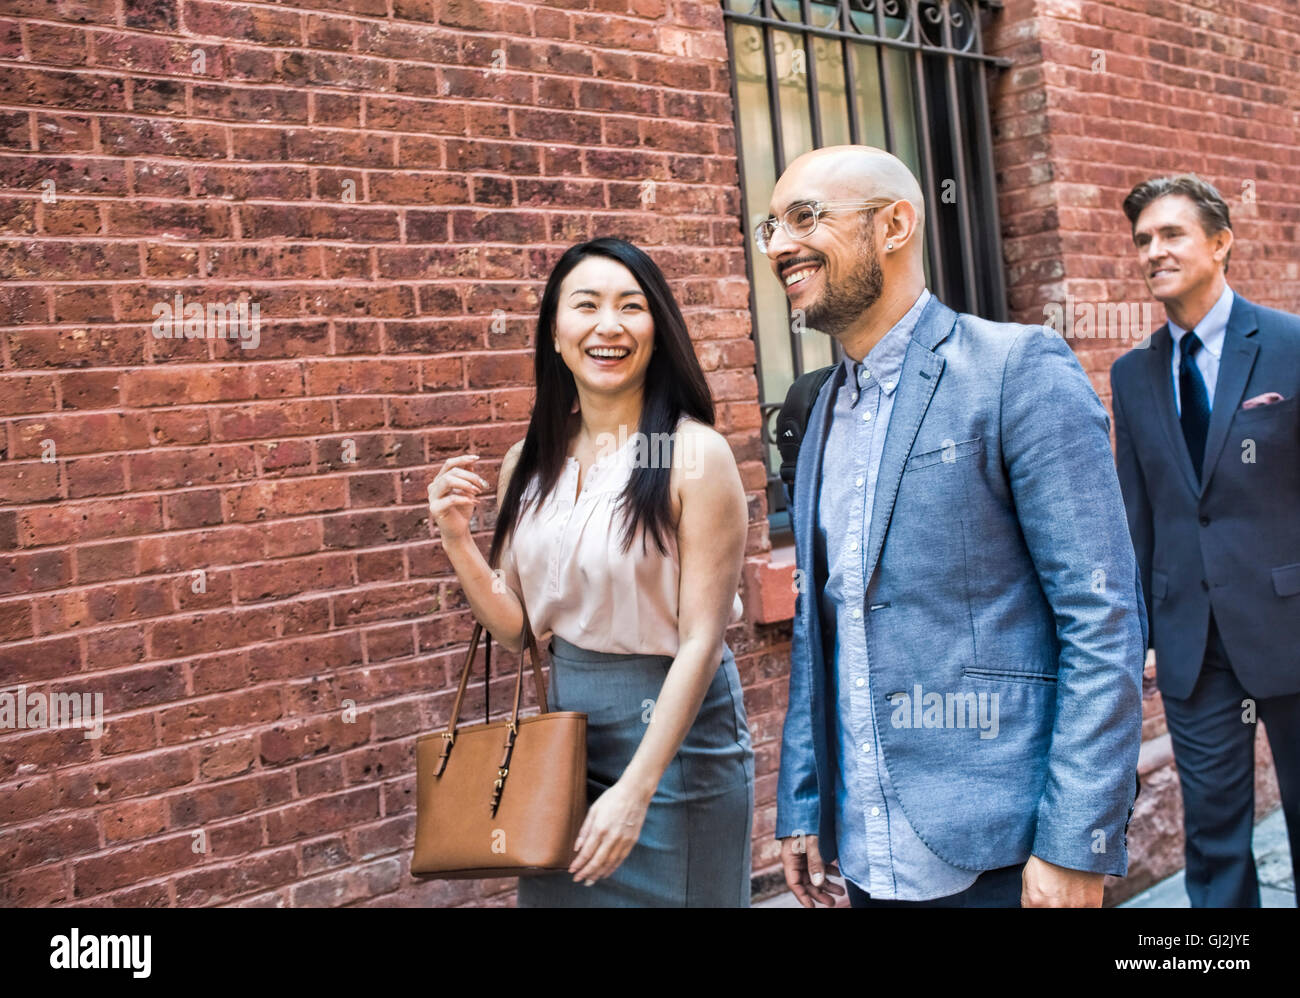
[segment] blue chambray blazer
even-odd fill
[[[868,629],[870,686],[885,763],[909,822],[936,855],[963,869],[984,870],[1022,863],[1032,854],[1063,867],[1122,875],[1127,871],[1127,824],[1132,812],[1141,730],[1141,678],[1147,641],[1147,615],[1109,439],[1109,418],[1073,352],[1059,334],[1043,326],[996,323],[949,309],[932,297],[908,344],[883,453],[866,550],[864,624]],[[776,837],[816,833],[824,861],[835,860],[833,713],[817,595],[827,580],[814,572],[815,519],[831,402],[828,379],[810,414],[790,503],[802,590],[797,597],[778,787]],[[996,736],[960,720],[971,693],[997,711]],[[904,711],[899,693],[918,702]]]

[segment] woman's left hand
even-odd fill
[[[619,780],[599,796],[589,808],[574,847],[578,853],[568,869],[575,874],[574,880],[586,883],[611,875],[615,871],[637,842],[650,800]]]

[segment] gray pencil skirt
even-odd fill
[[[517,907],[749,907],[754,780],[753,754],[739,675],[732,651],[724,644],[724,654],[695,721],[653,795],[637,843],[613,874],[585,887],[565,872],[518,878]],[[588,802],[594,802],[626,769],[643,736],[673,658],[669,656],[613,654],[587,650],[554,636],[550,645],[551,671],[548,687],[551,709],[587,712]]]

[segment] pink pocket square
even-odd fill
[[[1280,402],[1284,400],[1281,394],[1274,392],[1267,392],[1242,402],[1241,409],[1247,410]]]

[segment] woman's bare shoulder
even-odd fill
[[[674,444],[670,490],[674,520],[679,521],[682,499],[691,496],[706,498],[724,494],[740,486],[739,472],[735,456],[727,439],[717,429],[691,417],[683,417],[678,426],[678,434]]]
[[[678,436],[684,450],[698,455],[707,463],[722,460],[736,461],[726,438],[715,428],[693,417],[683,416],[678,426]]]

